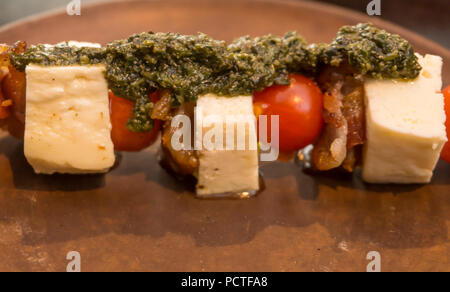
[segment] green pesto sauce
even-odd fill
[[[115,41],[102,48],[77,48],[62,44],[53,47],[40,45],[30,47],[25,53],[12,55],[12,61],[17,69],[23,71],[28,64],[52,65],[61,66],[76,64],[84,65],[101,63],[106,65],[105,76],[112,91],[118,96],[136,101],[133,117],[127,125],[130,130],[137,132],[151,131],[153,124],[150,115],[153,106],[148,97],[150,92],[160,89],[170,89],[173,95],[175,106],[186,101],[195,101],[201,94],[210,93],[227,96],[248,95],[274,84],[289,85],[288,74],[296,72],[314,76],[322,65],[338,66],[343,62],[347,62],[361,74],[375,78],[413,79],[418,76],[421,69],[411,45],[401,37],[376,28],[369,24],[361,24],[356,26],[346,26],[339,31],[334,41],[330,44],[307,45],[306,41],[295,32],[289,32],[283,38],[270,35],[254,38],[242,37],[229,44],[213,39],[203,34],[191,36],[169,33],[143,33],[134,35],[125,40]]]
[[[334,66],[338,66],[342,61],[347,60],[349,64],[361,74],[367,76],[377,79],[413,79],[417,77],[422,69],[415,54],[414,50],[410,43],[398,35],[392,34],[366,23],[353,26],[345,26],[340,29],[336,37],[332,43],[321,48],[321,61]]]

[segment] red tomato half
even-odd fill
[[[134,106],[134,102],[128,100],[117,96],[110,92],[109,96],[110,100],[110,109],[112,128],[111,135],[115,150],[122,151],[128,151],[133,152],[143,150],[152,144],[157,139],[161,124],[159,120],[155,120],[153,130],[149,132],[139,133],[132,132],[126,127],[127,123],[131,116]],[[153,102],[159,98],[157,93],[153,93],[150,97]]]
[[[286,153],[292,152],[301,149],[310,144],[314,143],[320,134],[323,124],[322,114],[323,108],[323,94],[315,82],[308,78],[301,75],[291,75],[289,78],[291,84],[287,86],[275,85],[254,94],[254,108],[256,116],[263,115],[268,115],[268,136],[270,140],[270,116],[275,115],[279,115],[279,133],[280,151]]]
[[[443,91],[445,102],[446,122],[446,128],[447,136],[450,140],[450,86],[447,86]],[[441,154],[441,158],[446,161],[450,163],[450,142],[447,142]]]

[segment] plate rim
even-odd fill
[[[369,16],[361,12],[329,3],[318,2],[309,0],[244,0],[249,2],[286,5],[294,6],[298,8],[303,7],[307,7],[313,9],[325,10],[331,13],[341,15],[343,14],[355,20],[355,22],[361,22],[361,18],[366,22],[370,22],[378,26],[390,27],[405,39],[410,40],[415,39],[420,42],[429,44],[429,46],[433,46],[440,55],[450,59],[450,49],[448,49],[439,43],[411,30],[393,22],[373,16]],[[65,9],[61,7],[28,16],[0,26],[0,33],[7,31],[28,23],[38,22],[44,19],[58,16],[65,13]],[[115,3],[148,2],[164,2],[171,1],[177,3],[194,1],[192,0],[98,0],[91,3],[85,4],[84,9]],[[243,0],[193,0],[198,2],[214,2],[218,1],[227,2],[244,2]]]

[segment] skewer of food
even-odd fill
[[[261,145],[260,116],[267,116],[270,138],[271,116],[279,119],[277,150],[285,155],[300,151],[309,145],[314,145],[310,158],[313,168],[318,171],[341,169],[350,172],[362,167],[362,179],[370,183],[429,183],[440,155],[449,162],[450,150],[447,145],[446,118],[441,73],[442,57],[417,54],[405,39],[368,24],[342,27],[331,44],[308,44],[298,33],[290,32],[281,38],[270,35],[254,38],[242,37],[229,44],[211,38],[203,34],[188,36],[170,33],[142,33],[103,46],[89,43],[67,42],[54,45],[35,45],[27,48],[25,43],[19,42],[13,46],[0,45],[0,125],[12,135],[23,140],[25,157],[36,172],[42,174],[65,173],[74,174],[107,172],[115,163],[115,151],[141,151],[155,142],[161,132],[161,148],[165,166],[179,176],[194,176],[197,180],[197,195],[201,197],[228,195],[250,196],[259,190],[259,152]],[[179,136],[180,130],[189,123],[187,135]],[[214,147],[208,147],[204,141],[212,142]],[[450,99],[450,91],[446,90],[446,100]],[[243,124],[243,131],[233,131]],[[241,147],[237,141],[245,141]]]

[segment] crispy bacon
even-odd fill
[[[350,149],[358,145],[364,144],[365,140],[365,121],[364,98],[364,89],[362,81],[357,79],[350,79],[346,81],[347,85],[347,91],[344,87],[343,89],[345,96],[343,100],[343,104],[342,111],[347,121],[348,127],[348,138],[347,149]]]
[[[324,120],[326,125],[318,141],[315,145],[312,155],[314,166],[319,170],[324,171],[333,169],[338,167],[342,164],[346,157],[347,151],[347,137],[348,131],[347,122],[342,111],[342,97],[340,93],[341,84],[337,83],[335,88],[331,92],[324,95]]]
[[[10,107],[12,103],[13,102],[9,101],[8,106],[1,106],[4,104],[6,105],[7,99],[4,95],[2,89],[3,81],[5,78],[9,73],[8,67],[9,65],[9,54],[8,56],[9,46],[0,44],[0,127],[5,128],[6,123],[6,119],[10,116],[11,112]]]
[[[161,147],[164,155],[163,160],[164,164],[168,166],[173,171],[178,175],[184,176],[188,175],[192,175],[198,170],[198,158],[195,151],[191,149],[181,150],[177,150],[173,149],[171,141],[174,134],[178,129],[177,127],[171,127],[171,120],[167,120],[163,128],[161,142]],[[177,115],[187,115],[192,121],[194,117],[194,110],[195,104],[188,102],[183,104],[177,109],[170,113],[170,118]],[[191,143],[193,142],[194,130],[192,126],[191,131]],[[179,141],[182,143],[185,141]]]
[[[14,66],[10,62],[10,55],[12,52],[17,53],[21,53],[25,51],[26,47],[26,42],[17,42],[12,48],[5,45],[0,45],[0,66],[4,76],[3,77],[0,83],[1,94],[0,113],[0,124],[3,129],[8,130],[11,135],[21,139],[23,138],[25,118],[26,90],[26,82],[25,73],[17,71]]]
[[[171,117],[170,112],[171,114],[171,109],[173,100],[171,92],[168,90],[161,90],[160,95],[160,100],[156,102],[156,103],[152,111],[151,116],[152,119],[163,120],[169,120]]]
[[[361,77],[354,74],[349,66],[344,65],[338,68],[328,68],[324,70],[319,78],[319,83],[326,92],[324,96],[324,119],[326,126],[314,148],[312,155],[312,161],[316,169],[323,171],[330,170],[341,166],[351,173],[360,161],[361,151],[361,146],[365,141],[365,123],[364,100],[363,82]]]
[[[12,101],[4,97],[3,90],[0,90],[0,120],[4,120],[8,118],[11,114],[11,111]],[[8,71],[6,67],[0,67],[0,89],[1,89],[4,78],[8,75]]]
[[[0,44],[0,67],[8,67],[10,63],[9,62],[9,54],[10,48],[8,45],[4,44]]]
[[[347,150],[347,154],[345,159],[341,166],[342,166],[342,168],[349,172],[353,172],[355,168],[359,163],[361,159],[360,158],[362,154],[361,152],[362,148],[360,147],[354,147],[352,148]]]
[[[194,175],[198,168],[198,159],[195,151],[191,149],[177,150],[173,149],[172,142],[172,138],[176,131],[179,130],[179,127],[172,127],[171,122],[172,118],[177,115],[185,115],[189,117],[192,122],[194,118],[194,112],[195,104],[188,102],[184,103],[176,109],[172,109],[172,104],[173,100],[171,92],[168,90],[163,90],[160,94],[160,100],[156,102],[151,114],[151,118],[165,121],[162,132],[161,145],[163,156],[162,163],[177,175],[182,176]],[[191,143],[193,140],[194,132],[192,127],[191,129]],[[183,146],[184,141],[180,141]]]

